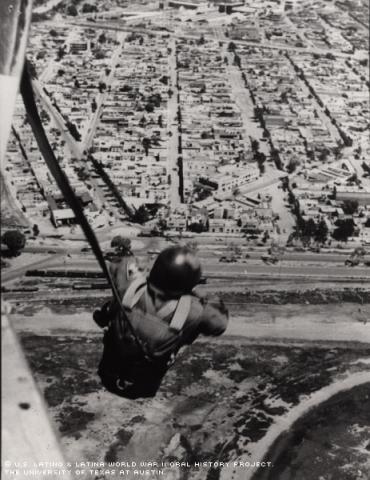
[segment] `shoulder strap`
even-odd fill
[[[170,300],[157,312],[157,316],[162,319],[166,318],[167,317],[175,312],[178,304],[178,301],[176,300]]]
[[[163,320],[173,314],[169,327],[174,330],[179,331],[182,329],[188,317],[190,311],[191,303],[191,295],[184,295],[178,300],[171,300],[166,303],[160,310],[156,312],[156,316]]]
[[[169,300],[160,310],[156,312],[156,316],[163,320],[167,317],[173,314],[169,327],[174,330],[179,331],[182,329],[189,314],[191,305],[191,295],[184,295],[178,300]],[[137,278],[130,284],[125,293],[122,300],[122,303],[124,307],[130,310],[136,305],[146,290],[147,283],[144,278]]]
[[[142,277],[137,278],[130,284],[125,293],[122,300],[122,305],[126,308],[130,310],[135,306],[145,291],[146,287],[146,280]]]
[[[191,303],[191,295],[183,295],[179,300],[174,314],[170,324],[170,328],[179,331],[182,329],[188,317],[190,311]]]

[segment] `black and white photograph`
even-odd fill
[[[1,320],[1,479],[13,480],[370,480],[370,155],[369,0],[0,0]]]

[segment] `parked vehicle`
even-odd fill
[[[345,260],[345,265],[347,266],[351,266],[351,267],[359,265],[360,261],[358,258],[349,258]]]
[[[228,263],[233,263],[237,262],[237,258],[233,255],[227,255],[229,256],[224,256],[220,257],[219,262]]]
[[[277,257],[269,255],[264,255],[260,257],[262,258],[261,259],[264,263],[269,264],[275,264],[279,261]]]

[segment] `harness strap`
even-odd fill
[[[167,317],[175,312],[178,304],[178,300],[169,300],[157,313],[157,315],[162,319],[166,318]]]
[[[182,295],[179,300],[171,300],[165,303],[163,307],[154,314],[162,320],[173,314],[169,327],[174,330],[179,331],[182,329],[189,314],[191,305],[191,295]],[[132,281],[126,290],[122,300],[123,307],[132,310],[146,291],[147,286],[146,281],[142,276]]]
[[[183,328],[185,322],[188,317],[190,311],[191,303],[191,295],[184,295],[180,297],[180,298],[170,324],[170,328],[179,331]]]
[[[132,282],[128,287],[123,297],[122,301],[122,305],[126,308],[130,310],[136,305],[141,297],[145,291],[146,287],[146,281],[144,277],[139,277]]]

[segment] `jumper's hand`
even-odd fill
[[[206,300],[208,298],[207,293],[203,291],[197,286],[192,290],[192,294],[196,296],[198,298],[202,300]]]

